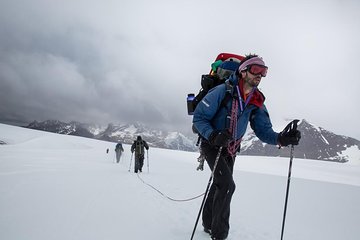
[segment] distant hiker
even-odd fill
[[[207,94],[198,104],[194,112],[193,123],[196,130],[201,136],[202,139],[200,147],[211,170],[213,170],[217,159],[217,164],[214,171],[213,181],[206,199],[202,215],[203,226],[205,231],[211,234],[211,239],[226,239],[229,232],[230,203],[235,189],[235,184],[233,178],[233,170],[236,154],[239,150],[241,140],[244,135],[249,122],[257,137],[264,142],[273,145],[285,146],[298,144],[301,136],[300,132],[296,128],[289,132],[286,127],[283,132],[277,133],[273,131],[268,112],[264,104],[265,98],[257,87],[264,76],[266,76],[268,68],[262,59],[256,55],[248,55],[240,63],[238,69],[228,78],[228,82],[220,85],[210,90]],[[224,105],[223,102],[224,98],[229,98]]]
[[[109,148],[107,148],[106,152],[108,155],[109,151]]]
[[[121,143],[117,143],[115,148],[116,158],[116,162],[119,163],[122,153],[123,151],[124,153],[124,151],[123,147]]]
[[[138,171],[142,172],[142,168],[144,163],[145,150],[144,149],[148,150],[150,148],[145,140],[142,140],[141,136],[139,136],[138,135],[137,140],[135,140],[131,147],[131,151],[132,153],[135,151],[135,173],[139,172]]]

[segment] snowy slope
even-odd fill
[[[0,141],[7,143],[0,146],[0,239],[13,240],[58,240],[71,239],[96,240],[129,239],[136,240],[151,239],[155,240],[166,239],[177,240],[190,239],[191,234],[202,198],[190,201],[181,202],[169,200],[168,197],[180,200],[188,199],[203,193],[210,175],[207,167],[202,173],[195,170],[197,166],[197,153],[150,148],[148,156],[149,174],[146,160],[144,172],[138,176],[129,170],[131,155],[128,144],[124,146],[125,152],[120,164],[114,164],[114,152],[115,144],[86,138],[55,134],[0,124]],[[286,226],[284,239],[299,240],[358,240],[360,235],[359,223],[360,219],[360,165],[356,163],[336,163],[294,159]],[[237,188],[232,201],[231,226],[229,239],[270,240],[280,239],[280,234],[289,158],[280,158],[239,156],[236,161],[234,176]],[[209,239],[208,235],[203,232],[199,223],[194,239]],[[106,154],[106,148],[110,148],[110,153]],[[163,195],[153,189],[160,191]]]

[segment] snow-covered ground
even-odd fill
[[[194,153],[150,148],[143,172],[139,176],[129,170],[131,155],[128,145],[124,145],[125,151],[120,164],[114,164],[114,152],[115,144],[91,139],[55,134],[0,124],[0,141],[8,143],[0,146],[0,240],[118,240],[122,239],[141,240],[182,240],[190,238],[201,203],[202,197],[189,201],[173,201],[169,199],[185,200],[203,194],[211,173],[207,167],[203,172],[196,171],[198,154]],[[360,165],[356,160],[345,164],[308,160],[294,159],[284,239],[289,240],[360,240]],[[278,240],[280,236],[289,160],[288,158],[275,158],[240,156],[236,160],[234,176],[237,187],[233,198],[231,210],[231,227],[228,240]],[[194,239],[210,239],[202,230],[200,221]],[[111,151],[106,154],[107,147]]]

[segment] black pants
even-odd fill
[[[230,205],[233,194],[235,190],[235,184],[233,178],[233,173],[234,159],[227,153],[227,149],[224,148],[219,159],[214,175],[213,181],[206,199],[203,211],[202,218],[204,227],[211,230],[212,237],[221,239],[225,239],[228,235],[229,229]],[[206,141],[202,141],[201,147],[207,162],[211,170],[213,170],[214,165],[219,149],[220,148],[212,146]]]
[[[138,171],[142,172],[142,168],[144,163],[144,155],[142,154],[138,154],[140,155],[135,154],[135,169],[134,169],[137,174]]]
[[[121,151],[116,151],[116,162],[119,163],[122,153]]]

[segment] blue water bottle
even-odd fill
[[[191,93],[192,94],[188,94],[187,97],[187,107],[188,115],[193,115],[194,109],[195,111],[193,101],[195,97],[195,94]]]

